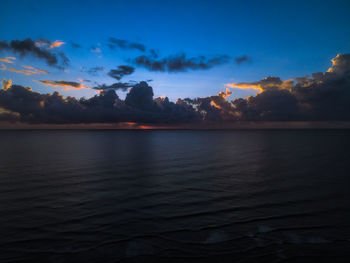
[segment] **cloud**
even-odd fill
[[[258,91],[258,93],[269,90],[270,89],[290,89],[294,86],[294,82],[293,80],[289,80],[283,81],[278,77],[269,76],[259,81],[253,82],[230,83],[226,84],[226,86],[229,87],[241,89],[254,89]]]
[[[59,40],[57,40],[53,41],[53,42],[49,40],[44,38],[40,38],[39,40],[35,42],[35,45],[38,47],[45,47],[49,49],[52,49],[57,48],[67,43],[64,42]]]
[[[336,57],[331,60],[332,61],[332,65],[328,70],[327,72],[334,73],[338,75],[346,74],[350,74],[350,54],[338,54]]]
[[[135,68],[130,66],[125,65],[122,65],[118,66],[118,69],[113,69],[108,72],[108,74],[109,76],[118,80],[119,80],[124,77],[123,76],[132,74],[134,72]]]
[[[8,43],[6,40],[0,41],[0,51],[5,51],[3,50],[11,51],[15,53],[18,53],[21,57],[30,55],[46,61],[46,62],[49,66],[53,66],[63,67],[67,66],[68,60],[64,55],[62,52],[59,56],[63,59],[61,66],[58,65],[59,61],[57,55],[51,51],[43,48],[31,39],[29,38],[28,38],[24,40],[13,40]]]
[[[16,58],[14,57],[6,57],[1,59],[0,58],[0,62],[8,63],[12,63],[11,64],[15,62],[12,60],[16,60]]]
[[[62,69],[63,69],[69,65],[69,60],[67,56],[62,52],[59,52],[58,54],[61,58],[62,63],[61,61],[62,66],[58,66]]]
[[[1,89],[6,90],[10,88],[12,84],[12,80],[3,79],[3,83]]]
[[[89,74],[89,75],[96,76],[98,75],[98,72],[103,71],[106,69],[102,66],[95,66],[97,67],[88,68],[88,69],[84,67],[81,67],[80,70],[81,72],[85,72]]]
[[[63,90],[78,89],[83,89],[81,88],[89,89],[89,87],[84,86],[80,83],[71,81],[58,80],[60,81],[48,80],[39,80],[38,82],[45,85],[49,86],[58,87],[62,87],[65,89]]]
[[[90,51],[94,53],[101,53],[102,51],[99,47],[93,46],[92,45]]]
[[[135,86],[135,83],[133,82],[118,82],[110,85],[106,85],[106,84],[99,85],[95,87],[93,87],[93,89],[100,90],[120,90],[125,91],[129,89],[130,88]]]
[[[79,78],[77,80],[81,82],[89,82],[90,84],[91,81],[92,80]]]
[[[65,42],[57,40],[53,42],[52,42],[49,47],[50,49],[57,48],[65,44]]]
[[[33,67],[34,66],[23,65],[23,67],[29,70],[31,70],[35,71],[39,73],[47,74],[50,73],[46,70],[41,69]]]
[[[41,94],[33,91],[29,88],[16,85],[13,85],[9,88],[0,90],[0,107],[19,115],[18,120],[28,123],[66,124],[73,123],[110,123],[125,122],[168,123],[191,122],[199,119],[199,114],[185,104],[171,102],[166,98],[159,98],[153,99],[153,89],[145,82],[141,82],[133,86],[124,101],[120,99],[114,90],[104,90],[100,94],[88,99],[83,98],[79,99],[72,97],[63,98],[57,91],[52,94]]]
[[[219,65],[229,62],[229,57],[225,55],[209,58],[202,56],[187,58],[185,54],[179,54],[177,55],[171,56],[160,59],[157,59],[151,56],[142,55],[134,59],[133,61],[136,65],[144,67],[151,71],[183,72],[189,70],[206,70],[218,65]]]
[[[81,48],[81,45],[72,41],[71,42],[70,41],[71,47],[76,48]]]
[[[36,42],[35,40],[35,45],[38,47],[49,46],[51,43],[51,41],[47,39],[43,38],[39,38]]]
[[[108,45],[110,49],[114,49],[119,48],[125,50],[138,50],[144,52],[146,51],[146,49],[145,45],[141,44],[142,43],[133,42],[126,40],[110,37],[108,41]]]
[[[5,70],[9,71],[26,75],[42,74],[47,74],[48,72],[48,71],[40,69],[35,68],[30,66],[24,66],[26,65],[22,66],[27,69],[25,70],[20,70],[9,67],[3,64],[1,64],[2,68],[1,66],[0,70]]]
[[[238,57],[235,58],[235,62],[239,65],[245,62],[251,62],[251,58],[249,56],[245,55]]]
[[[313,73],[311,77],[306,76],[284,81],[277,77],[267,77],[259,81],[244,83],[228,84],[239,88],[254,87],[260,91],[256,96],[228,100],[232,92],[229,88],[215,95],[206,97],[177,99],[176,103],[172,102],[166,97],[154,98],[153,88],[146,82],[120,82],[109,85],[102,85],[92,88],[100,91],[98,95],[88,99],[78,99],[71,97],[63,98],[59,93],[45,94],[34,92],[29,88],[16,85],[4,81],[2,90],[0,90],[0,108],[18,115],[18,119],[22,122],[35,123],[108,123],[127,122],[163,124],[172,123],[180,124],[187,123],[198,125],[205,123],[218,123],[229,124],[238,121],[350,121],[350,56],[346,54],[341,54],[332,60],[332,65],[328,71],[323,73],[319,72]],[[81,83],[65,81],[41,81],[43,84],[62,87],[81,88]],[[119,98],[115,90],[128,90],[124,100]]]

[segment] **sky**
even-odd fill
[[[180,98],[202,98],[215,95],[222,91],[231,93],[226,99],[232,100],[257,94],[259,88],[243,88],[239,85],[227,85],[234,83],[252,83],[270,76],[277,76],[283,81],[305,76],[317,72],[326,72],[332,65],[332,61],[337,55],[350,53],[350,1],[344,1],[197,1],[66,1],[2,0],[0,6],[0,41],[3,41],[3,48],[0,47],[0,80],[6,79],[17,85],[26,86],[41,94],[57,92],[64,96],[69,96],[90,98],[115,83],[123,83],[123,89],[120,84],[115,89],[119,97],[124,99],[128,91],[138,82],[145,81],[153,87],[154,97],[167,96],[172,102]],[[27,42],[23,52],[23,46],[12,46],[11,41],[23,41],[28,39],[33,42]],[[56,56],[57,62],[48,60]],[[40,50],[32,51],[35,47]]]

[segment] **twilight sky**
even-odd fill
[[[278,76],[282,82],[316,72],[326,72],[332,65],[331,60],[339,54],[350,54],[350,1],[342,1],[168,1],[51,1],[2,0],[0,4],[0,80],[12,80],[13,84],[31,87],[33,92],[44,94],[58,91],[60,95],[91,98],[103,89],[115,88],[119,98],[124,99],[128,90],[137,82],[145,81],[153,87],[154,97],[167,96],[170,100],[175,102],[177,98],[192,98],[213,96],[226,89],[229,83],[240,83],[229,88],[224,98],[232,92],[228,99],[245,98],[262,90],[260,86],[255,89],[257,81],[269,76]],[[241,83],[250,83],[248,86]]]
[[[44,79],[77,81],[78,78],[88,79],[102,83],[112,84],[114,79],[105,74],[111,69],[126,64],[128,60],[144,54],[138,50],[110,49],[107,45],[110,37],[144,44],[147,48],[157,50],[162,57],[185,53],[188,57],[226,55],[232,57],[231,61],[207,70],[190,70],[176,73],[160,72],[151,72],[141,67],[125,80],[140,80],[153,79],[152,85],[156,96],[166,95],[173,100],[182,97],[209,96],[223,89],[225,83],[249,81],[254,81],[272,75],[286,79],[326,70],[330,65],[330,59],[341,53],[350,53],[350,1],[85,1],[5,1],[1,1],[0,18],[1,40],[25,39],[29,37],[34,40],[44,38],[51,41],[60,40],[66,43],[59,48],[71,60],[66,72],[49,68],[43,61],[29,57],[17,60],[13,67],[20,69],[23,63],[50,71],[49,75],[27,76],[12,72],[0,71],[1,77],[12,79],[18,84],[27,85],[40,92],[60,91],[63,95],[90,96],[95,92],[86,90],[76,91],[64,91],[60,88],[48,87],[31,81]],[[105,67],[104,71],[95,76],[80,72],[81,68]],[[251,60],[236,64],[234,58],[248,56]],[[237,97],[246,95],[238,90],[233,92]],[[80,48],[72,48],[72,43],[79,44]]]

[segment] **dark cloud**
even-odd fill
[[[63,65],[59,67],[64,68],[68,66],[69,64],[69,60],[67,56],[62,52],[59,52],[58,54],[61,58],[62,64]]]
[[[151,110],[155,105],[155,101],[154,103],[153,98],[154,95],[152,87],[150,86],[145,82],[140,82],[133,87],[127,95],[125,101],[126,105],[139,109],[147,110]]]
[[[141,44],[142,43],[133,42],[126,40],[110,37],[108,41],[108,46],[112,49],[121,48],[119,49],[128,50],[138,50],[144,52],[146,51],[146,49],[145,45]]]
[[[72,41],[71,42],[70,41],[71,47],[76,48],[81,48],[81,45]]]
[[[257,95],[233,100],[228,99],[232,92],[228,89],[220,92],[216,95],[202,98],[191,98],[178,99],[176,103],[170,102],[168,98],[154,98],[153,88],[146,82],[115,83],[111,85],[103,85],[93,88],[101,91],[100,94],[88,99],[64,98],[56,92],[52,94],[41,94],[21,86],[14,85],[9,81],[4,81],[2,90],[0,90],[0,108],[4,119],[17,119],[23,122],[36,123],[102,123],[131,122],[154,123],[214,123],[233,123],[237,121],[350,121],[350,55],[339,55],[332,60],[332,66],[326,73],[314,73],[311,77],[307,76],[285,81],[277,77],[268,77],[256,82],[231,84],[232,87],[257,89]],[[57,81],[59,82],[45,81],[51,84],[76,86],[81,83]],[[125,100],[120,99],[114,90],[128,90]]]
[[[124,65],[119,65],[117,69],[113,69],[108,72],[108,74],[109,76],[118,80],[120,80],[123,76],[132,74],[134,72],[135,68],[130,66]]]
[[[97,66],[95,67],[89,68],[81,67],[80,71],[83,72],[85,72],[89,74],[89,75],[96,76],[98,75],[98,72],[103,71],[106,69],[102,66]]]
[[[156,58],[160,57],[159,56],[158,51],[154,49],[150,49],[149,52],[151,57]]]
[[[21,56],[28,56],[28,55],[36,57],[45,60],[48,65],[50,66],[67,67],[69,60],[62,52],[58,54],[54,53],[48,49],[42,48],[38,45],[32,39],[28,38],[24,40],[13,40],[9,42],[4,40],[0,42],[0,51],[8,50],[18,54]],[[62,59],[62,65],[57,64],[59,63],[58,56]],[[44,39],[45,43],[49,40],[45,40]],[[50,44],[51,42],[46,43]]]
[[[38,82],[45,85],[56,87],[62,87],[66,89],[74,89],[89,88],[84,86],[81,83],[70,81],[61,80],[57,81],[53,80],[39,80]]]
[[[135,86],[135,83],[133,82],[119,82],[110,85],[106,85],[106,84],[99,85],[93,88],[93,89],[100,90],[120,90],[125,91],[130,88]]]
[[[19,121],[20,119],[19,120],[19,116],[20,115],[9,112],[1,112],[1,108],[0,110],[0,123],[3,122],[7,122],[14,123]]]
[[[246,62],[251,62],[251,58],[249,56],[245,55],[238,57],[235,58],[235,61],[238,65],[243,63]]]
[[[188,122],[197,120],[199,115],[191,108],[186,105],[170,102],[167,98],[161,99],[162,98],[153,99],[153,89],[145,82],[140,82],[132,87],[124,102],[120,99],[114,90],[104,90],[100,94],[88,99],[83,98],[79,99],[72,97],[63,98],[57,91],[52,94],[41,94],[33,91],[29,88],[16,85],[0,90],[0,107],[5,109],[13,114],[17,115],[17,120],[29,123],[46,123],[50,124],[71,123],[103,123],[130,122],[163,123],[169,123]]]
[[[234,101],[233,104],[241,119],[268,120],[291,120],[348,121],[350,120],[350,54],[343,55],[339,54],[332,61],[332,66],[326,73],[314,73],[311,78],[307,76],[291,80],[282,81],[279,77],[268,77],[260,81],[249,83],[245,83],[229,84],[233,87],[244,88],[253,88],[258,89],[261,93],[246,99],[239,99]]]
[[[225,55],[209,58],[202,56],[187,58],[185,54],[178,54],[178,55],[166,57],[167,58],[157,59],[151,56],[142,55],[134,59],[133,61],[136,65],[144,67],[151,71],[158,71],[177,72],[181,72],[189,70],[204,70],[209,69],[215,66],[223,64],[228,62],[229,57]]]

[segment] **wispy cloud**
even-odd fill
[[[93,46],[92,45],[90,51],[94,53],[101,53],[102,51],[99,47]]]
[[[37,47],[45,47],[49,49],[57,48],[65,44],[66,44],[66,43],[60,40],[57,40],[53,41],[53,42],[47,39],[43,38],[42,38],[35,42],[35,44]]]
[[[49,72],[49,71],[33,67],[34,66],[23,65],[23,67],[29,70],[31,70],[35,71],[39,73],[48,74]]]
[[[250,57],[246,55],[242,55],[244,56],[240,56],[235,58],[235,62],[239,65],[245,62],[250,62],[252,61],[251,57]]]
[[[52,42],[49,47],[50,49],[57,48],[65,44],[65,42],[59,40],[55,40],[57,41]]]
[[[4,57],[6,58],[2,58],[1,57],[0,62],[9,63],[14,63],[14,61],[12,61],[17,59],[14,57]]]
[[[127,40],[110,37],[109,39],[109,43],[107,45],[110,47],[108,48],[114,49],[119,48],[125,50],[138,50],[144,52],[146,51],[146,46],[143,44],[136,42],[129,41]]]
[[[206,70],[218,65],[220,65],[228,62],[230,58],[226,55],[223,55],[209,58],[204,56],[191,57],[187,57],[186,54],[178,54],[173,56],[169,56],[161,59],[157,59],[152,56],[143,55],[136,58],[133,61],[136,65],[144,67],[151,71],[174,72],[183,72],[189,70]]]
[[[65,89],[63,90],[81,89],[90,89],[89,87],[85,86],[84,87],[81,83],[70,81],[58,80],[60,81],[50,80],[40,80],[36,82],[38,82],[45,85],[55,87],[62,87]]]
[[[1,66],[0,70],[6,70],[12,72],[18,73],[26,75],[31,75],[43,73],[41,74],[48,74],[49,72],[45,70],[40,69],[30,66],[21,66],[27,69],[25,70],[12,68],[7,66],[3,64],[1,64],[2,68]]]
[[[106,69],[102,66],[95,66],[97,67],[85,68],[87,67],[82,67],[80,68],[80,72],[85,72],[89,74],[89,75],[96,76],[98,75],[98,72],[103,71]]]

